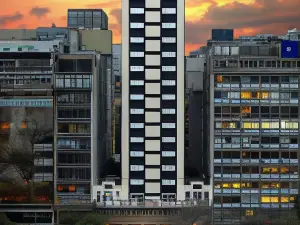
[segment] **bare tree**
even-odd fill
[[[35,144],[41,143],[45,138],[53,134],[53,128],[49,125],[49,121],[45,118],[40,118],[26,117],[22,121],[22,123],[17,126],[11,127],[10,132],[10,139],[5,142],[0,142],[0,176],[1,180],[9,180],[18,183],[19,185],[23,183],[27,186],[27,198],[28,202],[32,202],[35,200],[34,195],[34,182],[33,180],[36,169],[35,162],[39,160],[39,155],[35,152],[34,148]]]

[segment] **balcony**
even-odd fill
[[[8,73],[13,73],[32,74],[52,74],[52,67],[50,66],[38,67],[39,66],[35,67],[0,67],[0,74],[3,73],[10,74]]]

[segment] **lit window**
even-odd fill
[[[174,37],[162,37],[162,43],[176,43],[176,38]]]
[[[143,86],[144,84],[144,80],[130,80],[130,85],[133,86]]]
[[[254,215],[254,211],[252,210],[245,210],[245,216],[253,216]]]
[[[237,126],[236,122],[216,122],[216,128],[227,128],[232,129],[237,128]]]
[[[144,71],[144,66],[130,66],[130,71]]]
[[[176,81],[174,80],[162,80],[162,86],[175,86],[176,85]]]
[[[241,98],[244,99],[251,99],[251,92],[241,92]]]
[[[70,185],[69,188],[69,192],[76,192],[76,188],[75,185]]]
[[[176,14],[176,8],[162,8],[162,14]]]
[[[144,8],[130,8],[130,14],[144,14]]]
[[[278,203],[279,201],[279,197],[271,196],[261,196],[261,203]]]
[[[63,187],[60,185],[57,186],[57,191],[63,191]]]
[[[216,79],[217,77],[217,82],[220,83],[224,82],[223,81],[223,76],[221,75],[217,75]]]
[[[130,23],[130,28],[144,28],[144,23]]]
[[[164,109],[162,109],[162,114],[175,114],[176,113],[176,109],[168,108]]]
[[[229,92],[228,94],[228,98],[233,99],[240,99],[240,92]]]
[[[162,128],[175,128],[176,126],[176,124],[174,123],[162,123]]]
[[[142,37],[131,37],[130,40],[131,43],[144,43],[144,38]]]
[[[241,113],[244,114],[250,114],[251,112],[251,107],[249,106],[244,106],[246,107],[241,107]]]
[[[130,171],[144,171],[144,165],[131,165],[130,167]]]
[[[23,121],[24,122],[22,122],[20,127],[23,129],[26,129],[27,127],[27,123]]]
[[[162,57],[176,57],[176,52],[162,52]]]
[[[241,183],[233,183],[232,186],[232,188],[239,189],[241,185],[239,184]]]
[[[298,122],[292,122],[286,121],[282,121],[281,124],[281,129],[298,129]]]
[[[130,156],[133,157],[144,157],[144,152],[142,151],[130,151]]]
[[[176,138],[174,137],[162,137],[162,142],[167,143],[174,143],[176,140]]]
[[[144,57],[144,52],[130,52],[130,57]]]
[[[261,99],[269,99],[269,93],[267,92],[262,92],[261,95]]]
[[[264,129],[269,129],[270,127],[270,123],[268,122],[262,122],[261,124],[261,128]]]
[[[144,99],[144,95],[132,94],[130,96],[130,100],[143,100]]]
[[[176,155],[175,151],[162,151],[162,156],[165,157],[175,157]]]
[[[130,109],[130,113],[133,114],[144,114],[144,109]]]
[[[130,140],[131,143],[143,143],[144,142],[144,138],[140,137],[131,137]]]
[[[176,28],[176,23],[162,23],[162,28]]]
[[[176,71],[176,66],[162,66],[162,71]]]
[[[144,123],[130,123],[130,128],[134,128],[139,129],[140,128],[144,128]]]
[[[162,185],[175,185],[175,180],[169,180],[163,179],[162,181]]]
[[[144,184],[144,180],[140,179],[130,179],[130,184],[133,185],[143,185]]]
[[[242,124],[242,128],[247,129],[259,129],[259,123],[253,122],[243,122]]]
[[[176,99],[176,95],[172,95],[164,94],[162,96],[162,100],[175,100]]]
[[[162,165],[162,171],[175,171],[176,169],[175,165]]]
[[[6,122],[2,122],[1,125],[1,129],[9,129],[10,127],[10,123]]]

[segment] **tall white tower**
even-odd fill
[[[122,0],[122,153],[122,198],[129,198],[158,199],[167,198],[181,200],[185,199],[184,184],[184,74],[185,14],[185,5],[184,0]]]

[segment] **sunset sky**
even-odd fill
[[[300,0],[204,0],[186,0],[186,53],[196,49],[205,43],[206,40],[210,38],[211,28],[235,28],[235,36],[246,35],[250,35],[260,33],[285,34],[289,28],[300,28]],[[120,19],[121,15],[121,0],[1,0],[2,4],[0,10],[0,28],[35,28],[38,26],[50,26],[54,23],[58,26],[66,26],[67,8],[101,8],[105,10],[109,17],[109,29],[113,30],[114,36],[113,43],[121,43],[121,23]]]

